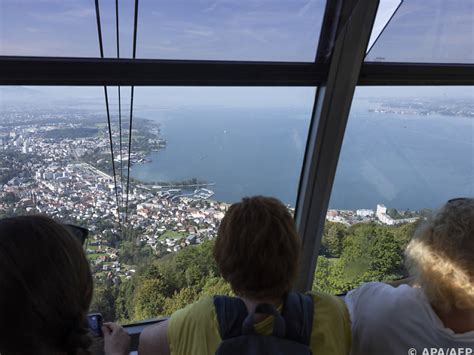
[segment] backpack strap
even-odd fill
[[[247,308],[242,300],[236,297],[218,296],[214,296],[214,307],[215,307],[221,340],[223,340],[239,336],[242,334],[242,325],[248,314]]]
[[[283,327],[287,329],[285,338],[310,346],[313,318],[313,301],[312,296],[293,292],[289,292],[286,297],[286,300],[282,311],[282,315],[285,321]],[[249,314],[245,305],[241,299],[235,297],[219,296],[214,296],[214,302],[221,339],[224,340],[242,335],[242,327],[246,319]],[[265,306],[261,305],[263,313],[271,313]],[[282,329],[278,325],[277,329]],[[280,331],[275,331],[279,335]]]
[[[311,335],[313,320],[313,301],[312,296],[293,292],[289,292],[286,299],[282,312],[283,317],[286,322],[286,338],[310,346]]]
[[[286,338],[286,324],[285,320],[273,305],[269,304],[260,304],[257,305],[254,313],[250,313],[245,319],[242,325],[242,334],[247,335],[251,334],[255,334],[255,314],[266,314],[274,316],[273,332],[272,335],[281,338]]]

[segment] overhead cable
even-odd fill
[[[127,180],[126,192],[125,213],[125,224],[128,219],[128,208],[129,198],[130,178],[131,156],[132,133],[133,115],[134,91],[134,86],[131,86],[131,99],[130,106],[129,129],[128,154]],[[133,45],[133,51],[132,58],[135,59],[136,57],[137,32],[138,24],[138,0],[135,0],[134,22]]]
[[[122,137],[122,125],[121,102],[121,87],[122,86],[118,85],[118,106],[119,128],[119,140],[120,162],[120,179],[121,193],[120,192],[122,208],[123,206],[123,160]],[[116,10],[116,42],[117,58],[120,58],[120,51],[119,18],[119,9],[118,0],[116,0],[115,4]]]
[[[110,146],[112,164],[114,185],[116,198],[118,222],[121,230],[120,206],[119,202],[118,193],[116,173],[114,157],[113,145],[111,125],[109,105],[107,86],[104,85],[104,91],[106,108],[108,127]],[[101,58],[104,58],[104,53],[103,46],[101,25],[99,5],[99,0],[95,0],[95,6],[97,22],[97,26],[99,42],[99,46]]]

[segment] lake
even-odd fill
[[[149,155],[150,163],[138,164],[132,168],[131,176],[144,181],[166,181],[196,178],[216,183],[212,188],[216,200],[234,202],[245,196],[258,194],[275,196],[294,207],[308,129],[310,114],[308,109],[229,109],[221,108],[185,108],[150,111],[137,111],[136,116],[160,121],[162,138],[167,140],[167,148]],[[425,116],[375,113],[368,110],[373,104],[361,100],[354,103],[346,132],[329,208],[346,209],[375,208],[377,203],[400,209],[414,209],[438,207],[449,198],[474,195],[474,126],[472,118],[445,116]]]

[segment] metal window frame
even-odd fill
[[[324,64],[289,62],[243,62],[221,61],[132,59],[120,59],[40,57],[0,57],[0,85],[28,85],[113,86],[117,85],[126,86],[276,86],[314,86],[326,79],[329,65]]]
[[[329,63],[319,60],[315,63],[303,62],[265,62],[181,60],[93,58],[41,57],[24,57],[0,56],[0,85],[63,86],[179,86],[318,86],[328,80]],[[474,64],[448,64],[364,62],[361,67],[358,85],[370,86],[425,85],[474,85]]]
[[[359,75],[364,59],[366,50],[379,4],[379,0],[367,0],[365,1],[348,1],[344,2],[341,14],[349,14],[345,22],[340,23],[332,55],[328,80],[318,87],[302,170],[296,207],[295,218],[303,244],[300,276],[295,287],[299,291],[311,290],[312,286],[323,230],[340,152],[352,102]]]

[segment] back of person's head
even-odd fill
[[[0,220],[0,354],[16,353],[29,354],[53,354],[59,352],[74,354],[80,349],[86,349],[91,342],[87,334],[87,314],[93,291],[92,278],[88,262],[78,240],[63,226],[46,217],[38,216],[25,216]]]
[[[255,196],[257,197],[244,198],[241,202],[233,204],[228,210],[220,225],[214,248],[214,257],[222,275],[230,284],[236,295],[257,299],[279,298],[292,288],[298,270],[301,242],[296,230],[294,220],[288,210],[281,202],[274,198]]]
[[[430,302],[438,311],[449,312],[456,309],[460,310],[467,309],[474,310],[474,199],[470,198],[451,200],[436,214],[416,231],[414,237],[407,247],[406,256],[407,267],[416,277],[418,285],[422,287]]]

